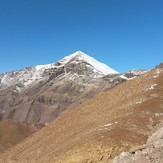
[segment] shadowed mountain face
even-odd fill
[[[21,122],[30,124],[47,123],[55,119],[67,108],[72,105],[75,105],[80,103],[86,99],[89,99],[100,92],[115,86],[127,80],[127,78],[121,77],[116,71],[105,65],[97,61],[91,57],[79,51],[66,57],[54,64],[44,65],[26,68],[19,71],[17,71],[6,73],[0,75],[0,120],[10,119]]]
[[[0,154],[0,162],[13,162],[11,163],[21,162],[25,163],[30,162],[35,162],[42,163],[46,162],[53,163],[51,162],[60,163],[86,163],[90,162],[95,163],[109,163],[113,158],[121,153],[139,145],[145,144],[148,138],[154,130],[158,129],[163,120],[163,81],[163,68],[157,68],[139,77],[124,83],[112,89],[99,94],[91,99],[82,103],[77,106],[72,106],[62,114],[52,123],[40,130],[32,136],[15,146],[7,150]]]

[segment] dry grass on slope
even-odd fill
[[[34,133],[34,129],[30,127],[17,122],[11,121],[10,121],[4,120],[6,121],[1,121],[0,124],[0,152],[1,152],[6,149],[12,146],[29,136]]]
[[[5,163],[11,162],[14,163],[47,163],[84,163],[107,162],[117,155],[121,152],[129,149],[134,146],[140,145],[145,143],[152,130],[163,120],[163,71],[160,69],[156,69],[140,77],[118,86],[106,92],[102,93],[74,108],[70,108],[63,113],[55,122],[42,129],[29,138],[14,146],[0,154],[0,162]]]

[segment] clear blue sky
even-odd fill
[[[66,55],[70,54],[78,50],[90,55],[120,72],[124,72],[130,69],[141,68],[152,68],[157,64],[163,61],[163,0],[0,0],[0,72],[8,71],[34,65],[52,63],[60,59]]]

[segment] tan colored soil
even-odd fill
[[[66,110],[59,118],[30,137],[24,140],[20,143],[8,149],[0,154],[0,162],[4,163],[80,163],[102,163],[109,162],[116,156],[123,151],[127,151],[131,148],[145,143],[148,137],[151,133],[163,120],[163,70],[157,69],[147,73],[140,77],[122,84],[112,89],[102,93],[91,99],[84,102],[76,107],[72,107]]]

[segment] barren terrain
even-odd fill
[[[34,127],[28,126],[17,122],[9,121],[5,120],[7,121],[0,121],[0,152],[14,145],[24,139],[31,135],[36,131]]]
[[[0,162],[4,163],[30,163],[36,162],[41,163],[91,163],[110,162],[112,159],[123,151],[127,151],[131,148],[145,143],[147,139],[163,120],[163,69],[159,68],[147,73],[139,77],[124,83],[110,90],[99,94],[95,97],[82,103],[79,105],[68,109],[64,112],[53,122],[28,138],[16,145],[6,150],[0,154]]]

